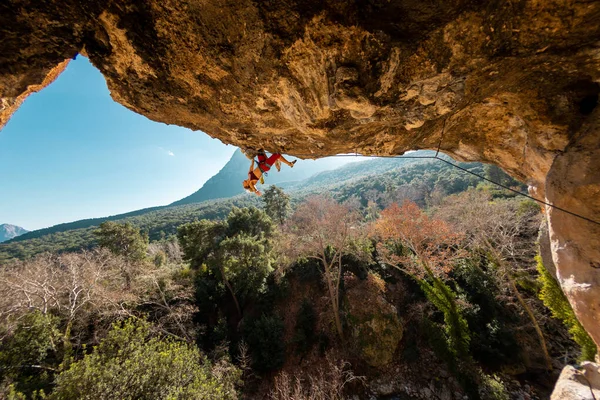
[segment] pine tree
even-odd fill
[[[282,189],[272,184],[269,189],[267,189],[262,197],[265,207],[265,211],[270,218],[280,225],[283,225],[290,211],[290,198]]]

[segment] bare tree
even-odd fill
[[[526,314],[535,329],[548,369],[552,368],[551,358],[548,352],[545,338],[533,310],[527,303],[523,296],[519,291],[515,281],[514,274],[532,262],[535,255],[535,234],[539,226],[541,215],[536,207],[529,204],[512,200],[491,200],[490,195],[484,192],[472,190],[461,194],[449,197],[436,212],[437,216],[448,221],[467,235],[470,247],[475,250],[484,253],[487,257],[497,268],[500,280],[506,284],[508,290],[516,299]]]
[[[151,318],[154,322],[153,326],[162,333],[192,343],[196,332],[193,321],[193,316],[197,308],[194,302],[194,287],[192,282],[173,278],[174,271],[166,268],[149,269],[139,280],[139,283],[135,286],[134,291],[138,299],[139,305],[152,310]]]
[[[339,338],[343,337],[343,330],[340,317],[340,281],[342,277],[342,256],[351,254],[366,256],[364,251],[357,244],[363,235],[359,225],[359,213],[351,211],[347,205],[339,204],[330,197],[322,196],[316,196],[309,198],[297,208],[284,229],[285,234],[283,242],[286,255],[291,257],[293,262],[300,257],[312,258],[320,262],[324,270],[324,278],[331,304],[336,328]]]
[[[351,383],[355,382],[364,385],[365,378],[361,376],[356,376],[350,368],[350,363],[343,361],[335,362],[329,354],[327,357],[327,365],[318,369],[305,378],[298,375],[291,376],[284,372],[282,372],[275,377],[274,387],[269,396],[271,400],[340,400],[344,399],[343,393],[346,386]]]
[[[91,314],[104,314],[113,313],[132,297],[122,290],[125,285],[120,266],[123,260],[104,250],[56,255],[44,254],[32,259],[0,268],[0,296],[3,300],[0,306],[0,320],[9,331],[21,316],[33,310],[46,314],[51,311],[61,317],[65,326],[63,334],[66,346],[71,337],[71,331],[75,323],[85,324]]]

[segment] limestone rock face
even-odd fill
[[[412,149],[440,149],[456,158],[495,163],[530,185],[531,194],[596,220],[600,219],[600,171],[597,103],[600,87],[600,2],[591,0],[476,0],[287,0],[3,0],[0,5],[0,125],[4,124],[26,95],[48,84],[61,68],[60,64],[82,51],[104,75],[114,99],[134,111],[157,121],[194,128],[233,145],[284,152],[307,159],[339,153],[399,154]],[[549,210],[549,231],[558,276],[583,323],[600,345],[600,269],[597,225],[558,211]]]
[[[374,367],[385,366],[393,360],[395,351],[403,335],[403,327],[399,320],[395,307],[384,298],[385,288],[385,281],[373,274],[369,274],[366,280],[362,281],[355,277],[346,277],[345,282],[347,289],[346,303],[348,313],[347,317],[350,330],[351,342],[361,358],[370,365]]]
[[[564,367],[561,373],[551,396],[551,400],[596,400],[600,395],[600,379],[599,364],[588,362],[584,362],[579,369],[572,366],[568,366]]]
[[[600,311],[600,225],[589,221],[582,220],[564,212],[548,207],[549,229],[553,258],[557,271],[557,276],[566,295],[569,299],[581,323],[590,333],[595,342],[599,344]],[[600,221],[600,107],[597,107],[590,120],[582,128],[564,151],[555,158],[546,181],[546,197],[550,203],[562,208]]]

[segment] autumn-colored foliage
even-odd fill
[[[381,240],[377,248],[379,254],[383,261],[405,271],[411,275],[421,278],[430,274],[437,277],[445,276],[451,271],[454,261],[461,257],[463,253],[458,249],[463,235],[453,230],[452,226],[441,220],[432,218],[427,215],[413,202],[405,201],[401,207],[396,202],[381,212],[381,216],[373,226],[372,233]]]
[[[374,225],[373,232],[380,240],[377,251],[384,262],[404,271],[417,279],[422,290],[435,307],[444,314],[446,339],[452,355],[464,360],[469,359],[469,349],[470,335],[467,322],[462,314],[456,299],[456,295],[444,281],[458,259],[464,255],[459,248],[463,236],[453,231],[450,225],[441,220],[430,218],[414,203],[406,200],[401,207],[394,203],[382,212],[380,217]]]

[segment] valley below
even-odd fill
[[[0,358],[7,367],[1,374],[7,398],[46,396],[53,398],[86,398],[86,392],[94,392],[94,399],[125,398],[204,398],[291,399],[547,399],[564,365],[593,358],[597,349],[574,315],[542,253],[544,221],[538,204],[436,160],[407,158],[376,159],[320,168],[313,176],[281,181],[267,188],[263,197],[239,193],[241,154],[236,152],[229,163],[206,184],[214,195],[230,192],[231,196],[191,202],[203,189],[182,202],[111,217],[73,222],[25,234],[0,245],[1,330]],[[458,163],[463,168],[521,192],[526,188],[496,167],[475,163]],[[129,378],[141,382],[132,387],[124,384]],[[428,157],[427,151],[413,154]],[[148,374],[149,369],[165,371]],[[160,378],[160,386],[150,383]]]

